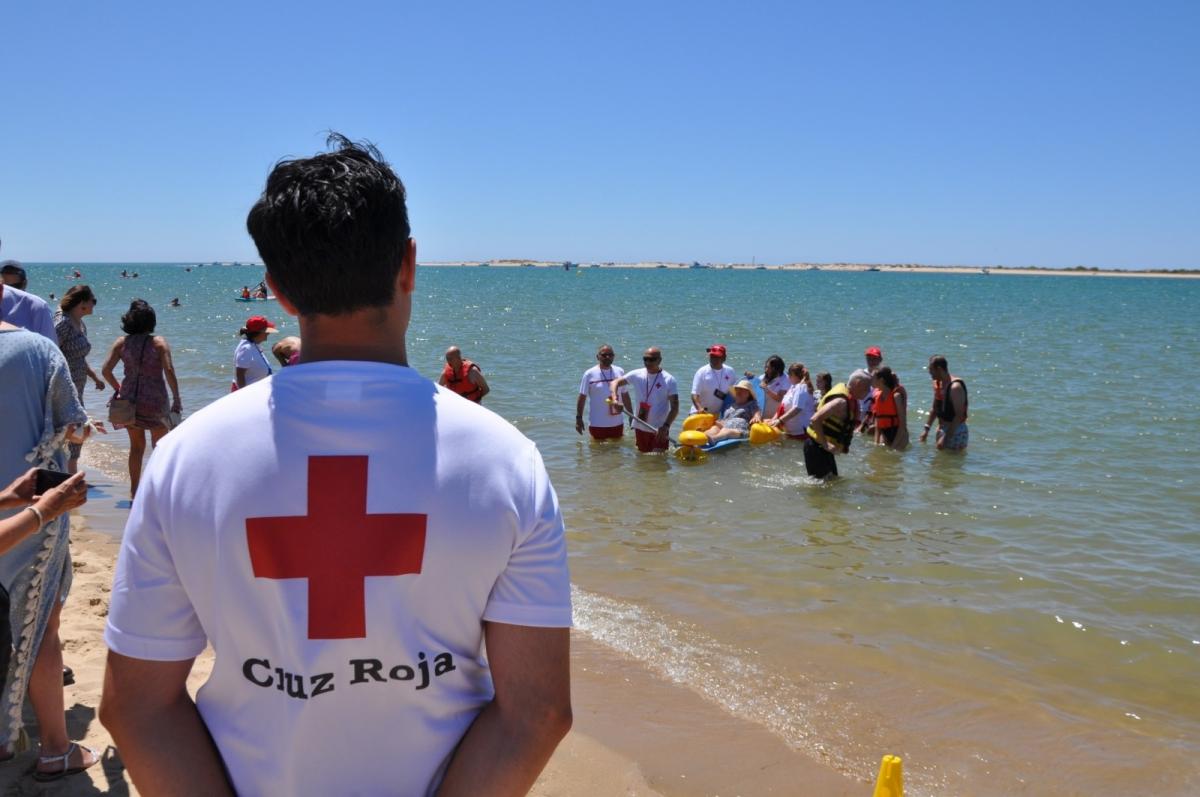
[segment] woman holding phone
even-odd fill
[[[66,469],[66,442],[82,442],[86,435],[87,416],[80,402],[65,359],[54,343],[42,336],[0,321],[0,405],[6,408],[0,439],[0,484],[8,485],[0,494],[0,583],[9,593],[8,626],[14,631],[4,686],[0,693],[0,761],[14,758],[14,744],[23,725],[22,708],[27,695],[37,717],[41,743],[34,771],[35,780],[52,780],[86,769],[99,761],[97,754],[70,741],[66,729],[63,693],[62,651],[58,633],[59,617],[70,583],[71,566],[66,511],[87,498],[82,472],[61,485],[37,493],[37,470],[30,472],[30,464],[60,472]]]

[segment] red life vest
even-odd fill
[[[478,403],[481,399],[482,389],[469,380],[468,375],[472,368],[480,370],[473,362],[464,358],[461,363],[460,373],[456,375],[449,364],[445,365],[442,374],[442,379],[447,387],[461,396]]]

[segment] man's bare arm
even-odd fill
[[[471,368],[468,373],[468,380],[480,390],[479,400],[480,400],[490,392],[490,388],[486,380],[478,368]]]
[[[497,796],[526,794],[571,726],[569,663],[569,629],[520,626],[489,622],[485,624],[487,653],[495,688],[495,697],[476,718],[453,756],[439,791],[439,797],[471,796],[485,794]]]
[[[220,756],[194,703],[186,690],[186,681],[194,660],[163,662],[131,658],[109,651],[99,715],[102,724],[109,730],[138,791],[143,794],[182,796],[233,795],[233,789],[227,778]]]

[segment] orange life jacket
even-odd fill
[[[443,367],[442,378],[446,387],[465,398],[479,403],[482,395],[482,389],[469,380],[468,375],[472,368],[480,370],[478,366],[471,361],[464,358],[461,363],[460,373],[456,375],[448,363]]]
[[[906,395],[903,387],[899,383],[894,390],[877,390],[873,406],[877,429],[888,429],[899,426],[899,417],[895,394]]]

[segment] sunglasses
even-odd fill
[[[643,362],[656,362],[661,360],[661,356],[643,356]]]
[[[599,353],[597,358],[608,359],[612,359],[615,355],[612,353]]]

